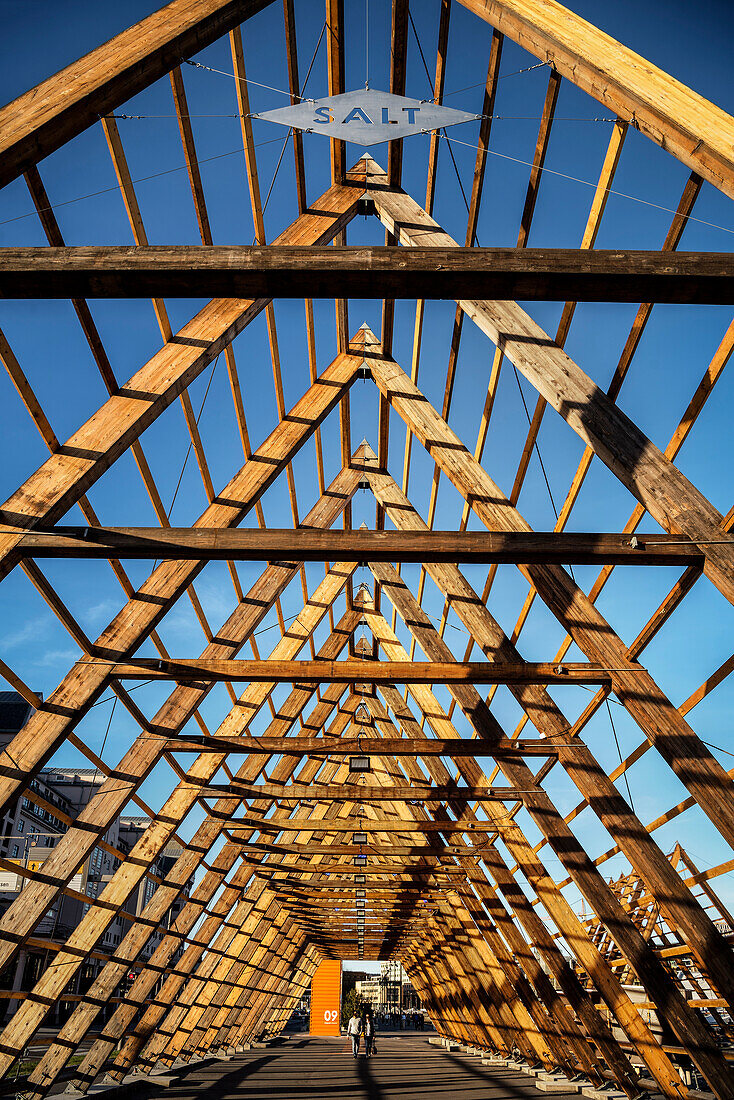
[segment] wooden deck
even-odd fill
[[[428,1037],[409,1032],[378,1036],[378,1054],[368,1059],[361,1054],[356,1060],[352,1057],[350,1042],[344,1037],[334,1039],[295,1035],[265,1049],[253,1050],[225,1061],[207,1061],[183,1071],[180,1082],[159,1093],[169,1100],[191,1100],[202,1097],[220,1100],[302,1100],[425,1100],[429,1098],[472,1100],[518,1100],[523,1097],[538,1098],[547,1095],[535,1089],[524,1074],[482,1066],[479,1058],[429,1045]]]

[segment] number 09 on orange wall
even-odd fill
[[[311,984],[311,1002],[310,1031],[311,1035],[330,1036],[338,1036],[340,1031],[341,986],[342,965],[340,960],[323,960],[314,973]]]

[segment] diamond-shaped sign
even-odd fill
[[[298,104],[255,115],[253,117],[302,130],[348,141],[364,147],[395,139],[432,131],[441,128],[478,119],[480,116],[440,106],[431,102],[402,97],[372,89],[363,89],[317,100],[305,100]]]

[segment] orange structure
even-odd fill
[[[342,968],[341,961],[328,959],[322,961],[313,975],[311,986],[310,1034],[322,1036],[338,1036],[340,1031],[341,986]]]

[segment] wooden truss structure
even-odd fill
[[[670,1098],[688,1094],[680,1068],[692,1064],[717,1098],[731,1097],[732,920],[710,883],[732,863],[701,871],[679,847],[670,860],[656,843],[656,830],[694,807],[730,845],[734,839],[733,781],[687,716],[734,668],[729,657],[684,705],[676,706],[639,658],[702,576],[718,598],[734,603],[734,510],[721,514],[674,463],[730,357],[734,325],[727,331],[667,446],[657,447],[615,402],[655,302],[732,302],[732,262],[729,254],[674,253],[703,183],[734,197],[734,119],[552,0],[457,0],[492,30],[489,64],[465,242],[455,242],[433,218],[439,139],[431,138],[425,203],[401,190],[402,142],[390,142],[386,170],[367,155],[349,168],[343,143],[331,140],[331,185],[319,198],[307,197],[302,134],[292,134],[298,216],[267,246],[240,28],[271,0],[176,0],[0,111],[0,184],[24,177],[49,247],[8,249],[0,265],[1,295],[70,298],[109,397],[66,441],[60,441],[7,339],[0,335],[0,357],[51,454],[2,505],[0,578],[23,569],[82,652],[54,692],[43,702],[7,664],[1,674],[37,709],[0,756],[1,804],[37,798],[28,783],[61,748],[70,744],[107,778],[39,870],[19,869],[28,883],[0,920],[0,965],[9,964],[120,812],[132,800],[151,818],[147,828],[1,1032],[0,1070],[8,1072],[171,838],[184,849],[29,1076],[27,1097],[44,1097],[79,1046],[92,1035],[73,1082],[84,1091],[104,1072],[116,1077],[281,1031],[321,958],[400,958],[441,1034],[602,1083],[611,1078],[631,1099],[650,1087]],[[256,238],[253,247],[214,247],[180,62],[228,34]],[[503,40],[516,42],[549,67],[548,89],[515,250],[478,249],[475,244]],[[527,250],[560,83],[570,80],[616,115],[580,250]],[[139,92],[169,75],[202,245],[150,248],[114,111]],[[136,247],[68,248],[46,191],[38,163],[101,119]],[[593,249],[626,133],[632,125],[692,172],[660,252],[612,254]],[[548,406],[583,441],[584,453],[553,532],[534,532],[516,505]],[[208,504],[189,527],[171,527],[140,437],[180,399]],[[563,349],[578,301],[642,301],[610,387],[604,393]],[[164,344],[124,385],[116,381],[87,297],[151,296]],[[504,362],[517,369],[539,394],[514,484],[507,497],[481,464]],[[245,464],[220,488],[211,472],[188,389],[221,354],[229,374]],[[90,638],[40,568],[54,558],[108,560],[126,599],[97,639]],[[266,318],[280,422],[257,447],[251,447],[233,342],[262,313]],[[683,570],[633,642],[620,637],[596,603],[614,567]],[[494,359],[478,440],[468,448],[448,424],[463,324],[467,318],[489,339]],[[161,527],[103,526],[86,493],[130,450]],[[565,528],[595,457],[635,499],[623,532],[569,533]],[[456,301],[445,402],[438,410],[417,386],[426,297]],[[272,298],[305,295],[311,386],[287,408]],[[642,821],[617,783],[649,749],[686,789],[684,800],[653,822]],[[119,762],[101,760],[75,728],[109,688],[141,729]],[[641,744],[611,773],[588,746],[584,730],[612,693],[642,733]],[[226,561],[237,600],[226,622],[212,629],[193,585],[207,563]],[[167,613],[186,595],[208,639],[200,656],[168,652],[159,633]],[[500,565],[516,565],[530,589],[515,630],[505,632],[490,610],[493,584]],[[524,660],[520,634],[537,599],[567,635],[543,665]],[[358,377],[375,387],[380,407],[374,441],[353,446],[349,393]],[[329,91],[344,91],[343,0],[326,0]],[[392,0],[391,91],[405,92],[409,0]],[[394,299],[417,298],[413,362],[402,366],[393,356]],[[336,298],[337,353],[327,365],[317,363],[314,297]],[[291,464],[309,439],[315,440],[318,494],[303,515]],[[425,519],[407,494],[414,442],[424,447],[434,475]],[[380,219],[387,244],[367,251],[345,248],[345,229],[358,212]],[[382,331],[352,327],[341,294],[383,298]],[[157,713],[147,718],[123,682],[131,678],[175,681]],[[593,860],[570,825],[585,808],[596,817],[615,847]],[[294,529],[268,529],[261,498],[276,481],[286,483]],[[549,336],[514,299],[565,300],[559,330]],[[435,530],[441,477],[452,484],[464,506],[458,530]],[[291,101],[300,95],[294,0],[283,0]],[[548,687],[597,685],[580,717],[568,719]],[[436,0],[440,15],[434,99],[443,95],[451,0]],[[176,784],[156,811],[139,790],[160,764],[169,766]],[[175,333],[163,299],[197,295],[212,298]],[[217,681],[225,682],[231,708],[212,732],[199,709]],[[558,811],[546,779],[561,770],[581,800],[571,814]],[[363,488],[377,501],[375,529],[352,529],[352,500]],[[339,418],[340,468],[327,483],[322,428]],[[406,425],[404,468],[397,478],[388,463],[390,423]],[[491,708],[501,685],[523,715],[509,734]],[[274,608],[282,636],[262,658],[255,634]],[[280,599],[294,580],[303,587],[302,610],[286,628]],[[462,658],[445,640],[451,615],[471,639]],[[423,606],[428,578],[446,603],[438,625]],[[136,586],[119,559],[148,559],[153,570]],[[630,872],[608,883],[600,865],[621,852]],[[602,568],[588,593],[573,577],[574,563]],[[265,565],[247,592],[241,587],[235,562]],[[483,592],[472,587],[461,564],[490,566]],[[573,882],[594,917],[579,916],[563,891]],[[326,562],[324,577],[310,593],[304,562]],[[195,886],[173,924],[167,916],[194,875]],[[138,959],[156,929],[163,936],[147,963]],[[635,534],[647,514],[663,533]],[[77,505],[86,527],[60,524]],[[561,881],[545,866],[548,853],[563,866]],[[372,581],[355,589],[355,574],[365,564]],[[255,720],[268,706],[272,716],[257,734]],[[416,589],[406,563],[421,566]],[[471,514],[488,533],[467,530]],[[583,660],[563,660],[574,644]],[[238,527],[252,514],[258,530]]]

